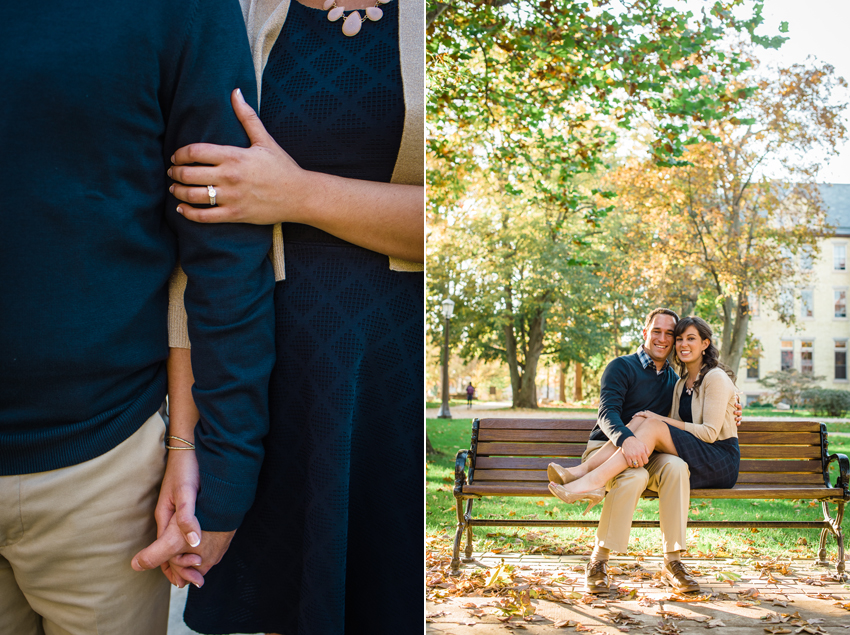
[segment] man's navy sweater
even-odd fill
[[[0,102],[0,316],[0,475],[40,472],[81,463],[108,451],[132,435],[160,406],[166,391],[168,280],[178,258],[189,278],[184,301],[189,315],[196,399],[202,418],[196,434],[201,480],[196,513],[204,530],[235,530],[252,501],[268,422],[267,382],[273,363],[273,276],[268,258],[272,228],[240,224],[194,224],[176,213],[166,173],[175,149],[195,141],[245,146],[248,140],[230,105],[230,91],[239,86],[249,101],[256,104],[256,82],[240,8],[235,0],[151,0],[131,2],[49,0],[37,3],[13,2],[0,4],[0,81],[4,94]]]
[[[607,366],[601,378],[600,402],[597,423],[590,435],[591,440],[611,440],[617,447],[621,447],[624,440],[634,434],[625,426],[636,413],[646,410],[668,417],[672,402],[674,387],[678,377],[672,368],[667,364],[659,375],[653,362],[649,368],[644,368],[637,353],[613,359]]]

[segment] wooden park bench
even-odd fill
[[[507,418],[502,419],[477,419],[473,420],[470,450],[460,450],[456,457],[454,493],[458,520],[451,568],[454,573],[460,568],[459,552],[463,533],[467,534],[464,562],[471,562],[473,545],[472,528],[478,526],[592,527],[599,523],[593,520],[522,519],[508,518],[473,518],[473,500],[491,496],[550,497],[546,467],[552,461],[566,467],[577,466],[596,420]],[[838,548],[837,572],[841,580],[845,578],[843,534],[841,528],[845,501],[849,499],[848,480],[850,464],[844,454],[828,455],[826,425],[815,421],[743,421],[738,431],[741,454],[740,475],[733,489],[700,489],[691,491],[691,499],[812,499],[821,501],[824,519],[820,521],[688,521],[689,527],[784,528],[821,528],[817,564],[827,565],[826,540],[829,533],[836,537]],[[838,462],[839,473],[835,485],[830,485],[828,469],[831,462]],[[634,520],[632,527],[659,527],[659,522]],[[838,503],[835,518],[829,515],[828,502]],[[642,496],[648,498],[658,497],[655,492],[646,489]]]

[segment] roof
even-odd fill
[[[827,209],[828,222],[836,227],[835,233],[838,235],[850,235],[850,184],[820,184],[820,191],[823,201]]]

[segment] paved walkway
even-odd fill
[[[429,571],[426,634],[503,634],[510,629],[535,634],[561,632],[616,633],[632,631],[666,635],[679,635],[717,628],[718,634],[754,635],[768,633],[846,633],[850,627],[850,588],[836,579],[834,568],[816,567],[813,560],[756,561],[738,562],[728,559],[685,559],[701,586],[701,592],[676,597],[658,581],[662,558],[612,557],[610,561],[614,589],[609,594],[594,596],[583,593],[583,570],[588,557],[477,553],[475,564],[464,565],[464,576],[435,583],[442,574],[437,567]],[[488,577],[503,563],[513,568],[511,578],[457,597],[457,586],[479,567]],[[516,615],[504,620],[515,607],[525,608],[526,618]]]
[[[451,407],[450,411],[454,419],[493,418],[541,418],[564,419],[582,419],[595,418],[595,414],[591,412],[571,412],[559,410],[551,410],[544,407],[536,409],[523,408],[511,409],[511,402],[475,402],[470,409],[465,405]],[[788,420],[811,419],[827,423],[833,422],[844,423],[850,423],[847,418],[811,417],[803,417],[789,413],[788,415],[763,417],[744,415],[743,421],[759,419],[778,420]],[[436,418],[440,408],[426,408],[426,418]],[[834,434],[847,434],[845,433],[830,433]]]

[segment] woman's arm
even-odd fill
[[[252,142],[249,149],[208,144],[192,144],[179,149],[172,158],[174,165],[167,173],[176,183],[170,188],[175,197],[184,202],[177,208],[186,218],[198,222],[239,222],[257,224],[274,224],[280,222],[302,223],[316,227],[347,241],[377,252],[409,261],[424,262],[424,186],[380,183],[339,177],[301,169],[266,131],[259,118],[236,89],[231,96],[232,107]],[[217,205],[203,210],[192,206],[210,202],[207,185],[214,185]]]

